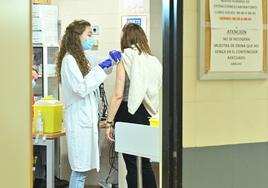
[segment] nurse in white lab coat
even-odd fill
[[[87,172],[92,169],[96,169],[98,171],[100,167],[98,140],[98,91],[99,85],[107,78],[107,69],[113,65],[111,58],[102,61],[89,55],[86,55],[84,51],[90,49],[93,45],[91,37],[91,27],[90,23],[84,20],[79,20],[71,23],[66,29],[65,33],[61,42],[61,46],[57,61],[57,74],[62,87],[63,99],[65,105],[64,124],[66,130],[68,153],[69,162],[72,170],[70,181],[70,188],[83,188],[85,181]],[[116,51],[110,52],[110,54],[114,61],[120,60],[121,56],[120,52]]]

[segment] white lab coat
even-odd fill
[[[92,66],[91,70],[84,78],[73,56],[67,53],[63,59],[61,71],[62,86],[63,100],[65,105],[64,120],[64,124],[66,131],[69,162],[72,170],[80,172],[88,171],[92,169],[97,169],[98,172],[100,167],[98,140],[98,87],[105,79],[108,76],[100,66],[93,66],[99,63],[99,59],[87,55],[87,57]]]

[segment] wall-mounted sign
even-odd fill
[[[123,28],[125,24],[129,23],[133,23],[137,24],[142,27],[145,33],[146,33],[146,28],[147,30],[146,23],[147,25],[146,20],[146,16],[144,15],[124,15],[126,16],[122,16],[121,25],[122,29]]]
[[[206,80],[213,79],[268,79],[267,68],[267,31],[266,29],[267,19],[263,19],[267,17],[267,0],[200,0],[200,46],[199,50],[200,58],[200,79]]]
[[[211,28],[228,28],[241,27],[251,29],[255,28],[256,29],[261,29],[263,24],[262,19],[263,19],[262,14],[262,0],[210,0],[209,4],[210,10],[209,9],[211,20]]]
[[[213,29],[211,34],[211,63],[210,72],[218,72],[222,71],[227,72],[259,72],[263,70],[263,49],[262,40],[263,42],[262,30],[255,30],[233,29]]]
[[[122,0],[121,2],[123,3],[123,7],[125,12],[134,13],[144,13],[144,0]]]

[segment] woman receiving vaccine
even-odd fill
[[[162,67],[158,59],[154,56],[151,53],[147,38],[143,30],[139,25],[132,23],[128,23],[123,27],[122,32],[121,41],[122,61],[118,64],[117,68],[116,85],[111,99],[110,108],[106,124],[106,137],[109,141],[113,141],[114,123],[119,122],[125,122],[137,124],[149,125],[149,117],[158,113],[159,107],[159,94],[162,81]],[[137,167],[136,163],[137,157],[129,154],[123,154],[123,156],[127,170],[126,181],[127,179],[128,188],[137,188]],[[142,172],[143,188],[155,188],[157,187],[154,174],[150,163],[150,159],[146,158],[142,158]]]

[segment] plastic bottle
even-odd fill
[[[36,124],[37,122],[36,126],[37,124],[37,134],[42,135],[43,133],[43,125],[42,114],[40,110],[39,109],[37,116]]]

